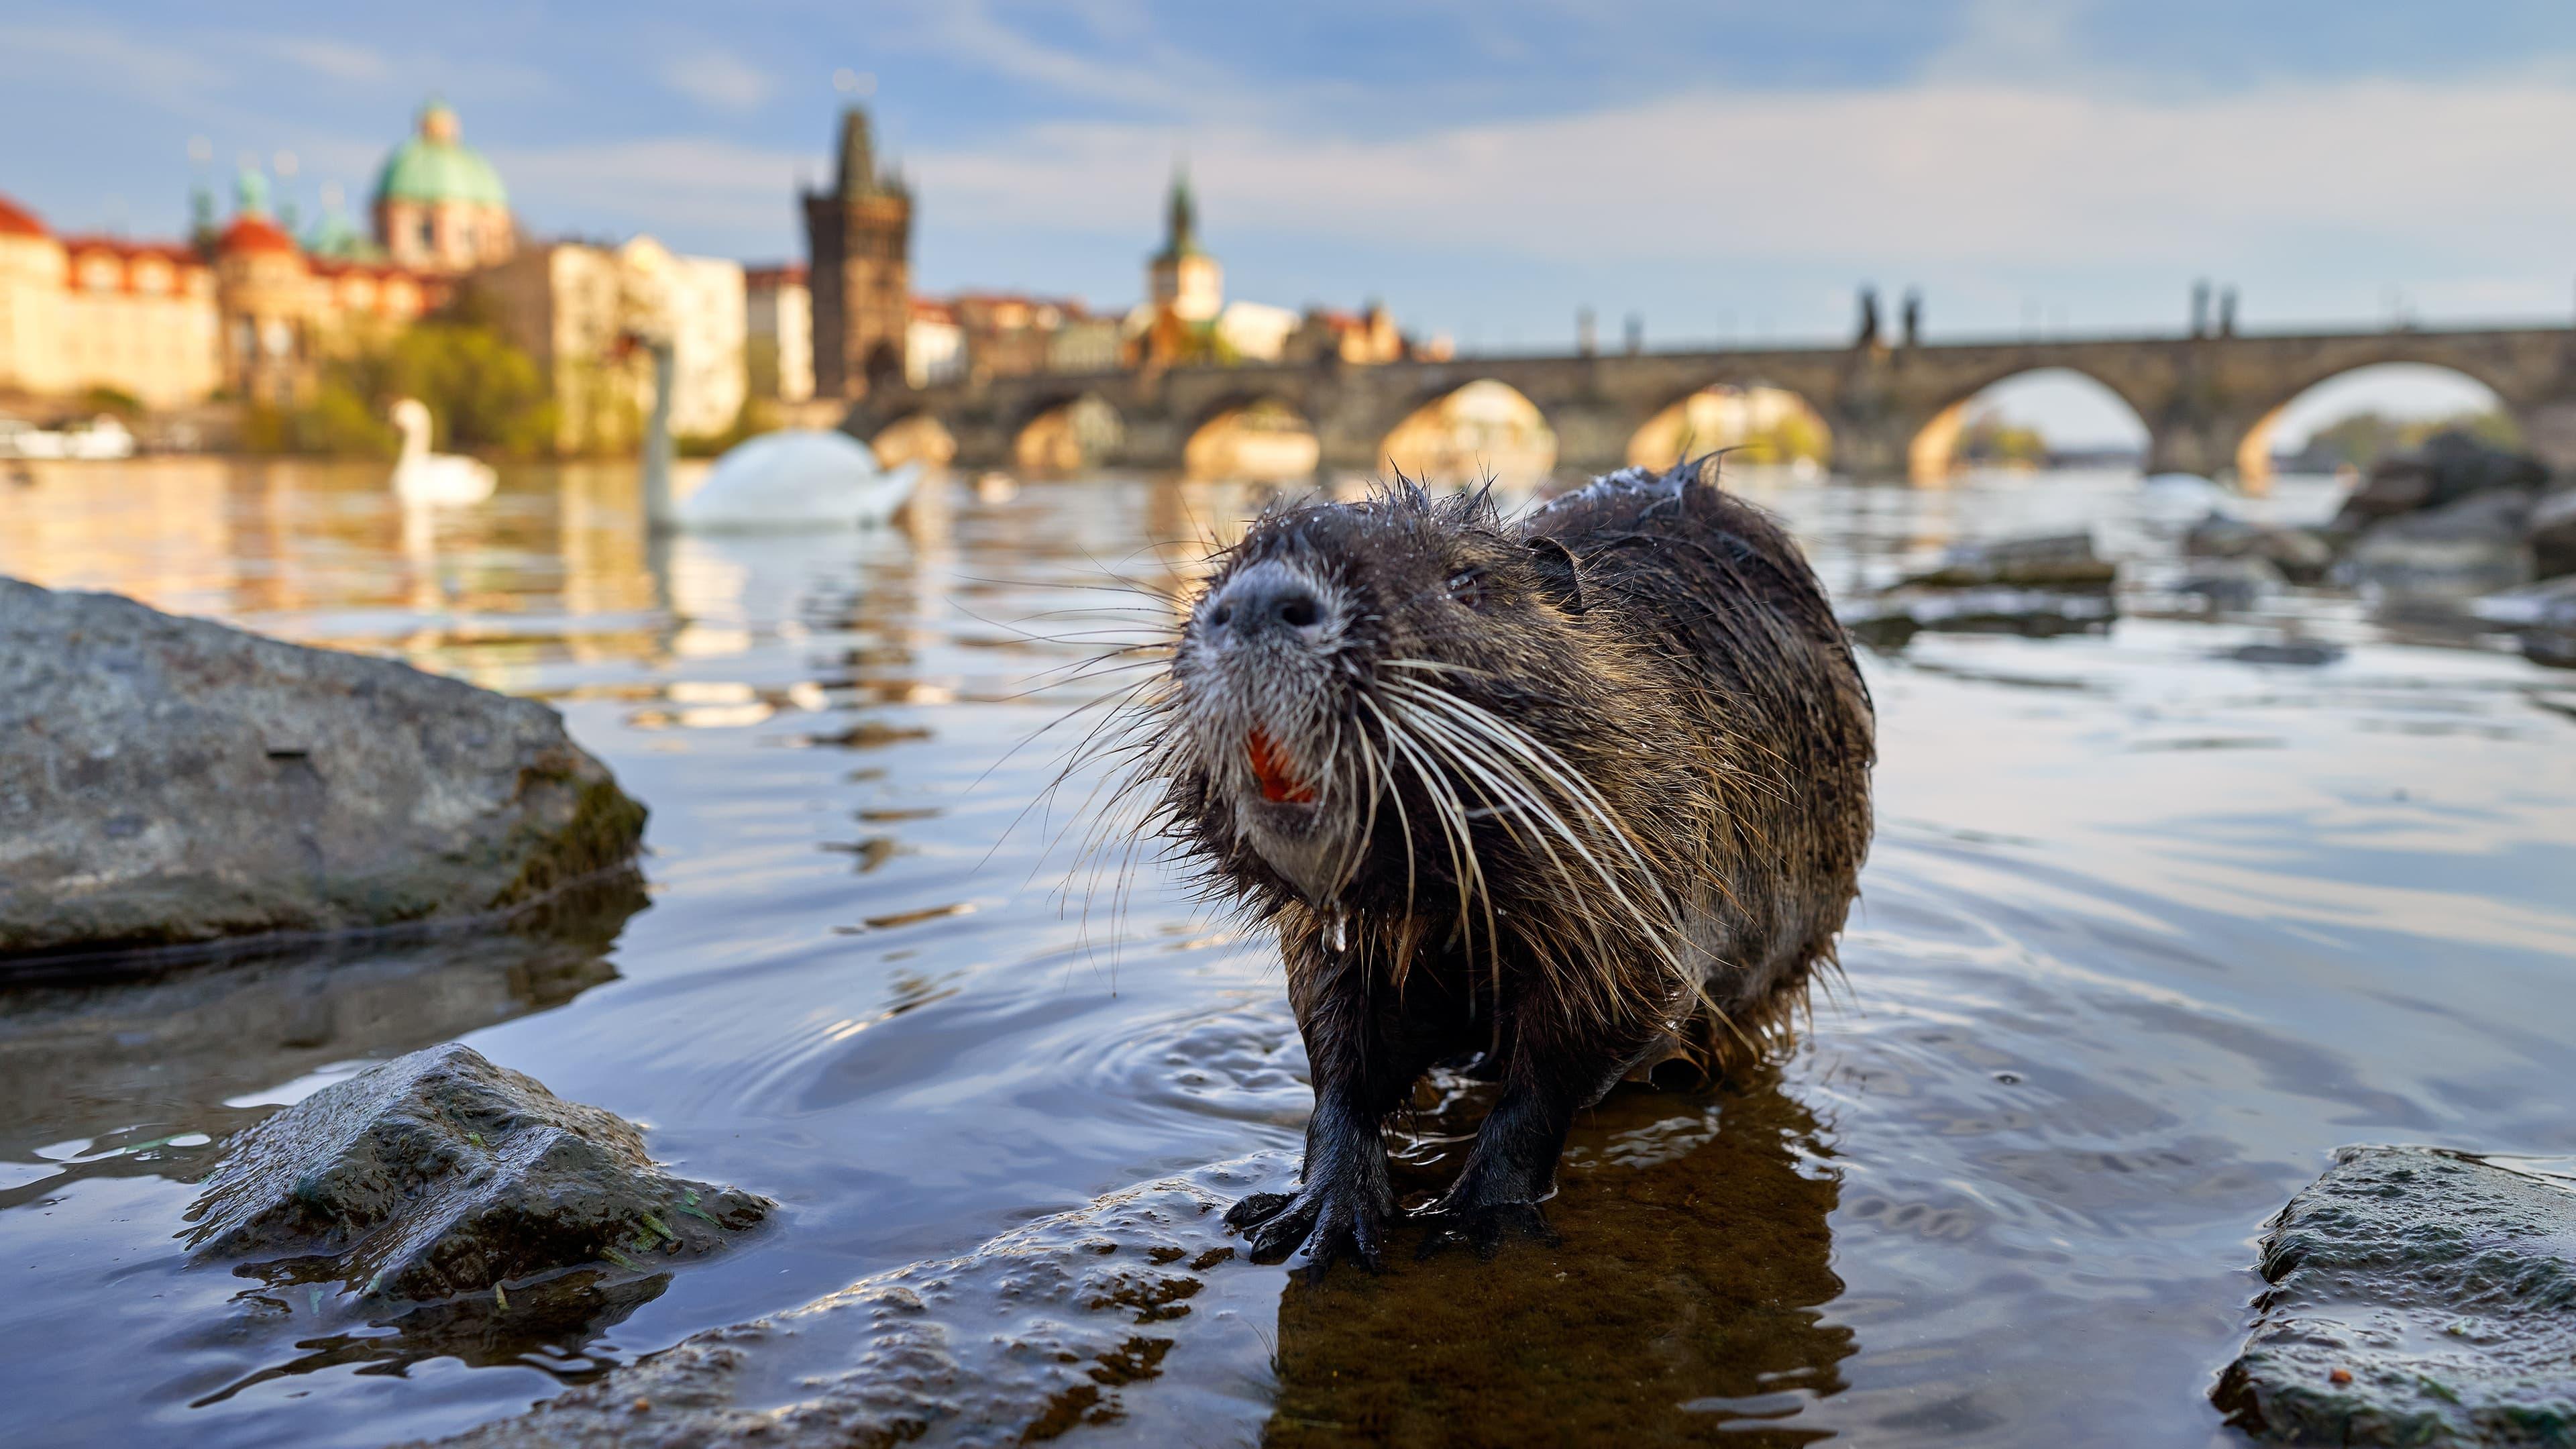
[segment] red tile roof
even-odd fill
[[[0,196],[0,235],[47,237],[51,233],[32,213],[17,205],[5,196]]]
[[[252,215],[238,216],[224,231],[218,241],[219,250],[226,252],[295,252],[299,248],[289,234],[266,218]]]

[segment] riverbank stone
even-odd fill
[[[2491,489],[2431,508],[2374,522],[2355,540],[2335,570],[2336,581],[2392,594],[2464,597],[2519,586],[2532,578],[2532,550],[2525,536],[2533,508],[2533,495],[2517,489]]]
[[[1212,1273],[1223,1265],[1248,1273],[1222,1224],[1224,1210],[1242,1191],[1285,1183],[1291,1164],[1274,1151],[1123,1190],[1001,1235],[965,1255],[893,1267],[798,1308],[696,1335],[511,1417],[438,1442],[453,1449],[828,1449],[913,1442],[998,1447],[1043,1442],[1082,1428],[1128,1420],[1127,1388],[1160,1377],[1180,1341],[1209,1334]],[[1129,1442],[1170,1442],[1128,1421]],[[1269,1297],[1279,1274],[1259,1275]]]
[[[2464,1156],[2416,1147],[2345,1148],[2332,1168],[2274,1217],[2261,1243],[2260,1271],[2270,1286],[2255,1302],[2260,1315],[2242,1354],[2225,1370],[2212,1398],[2234,1425],[2279,1442],[2367,1446],[2576,1446],[2576,1190]]]
[[[2256,523],[2214,511],[2184,533],[2181,550],[2187,557],[2210,559],[2257,559],[2269,564],[2291,583],[2312,584],[2322,581],[2334,560],[2333,548],[2319,535],[2306,529]]]
[[[2534,506],[2528,522],[2528,536],[2534,559],[2534,576],[2545,580],[2576,574],[2576,488],[2543,496]]]
[[[2099,556],[2089,532],[2004,539],[1960,545],[1949,550],[1938,568],[1904,578],[1896,587],[1900,589],[1986,589],[1991,588],[2107,590],[2117,581],[2116,564]]]
[[[330,932],[515,910],[572,881],[631,863],[640,845],[645,809],[622,793],[604,765],[570,741],[555,711],[389,660],[284,643],[207,621],[174,617],[117,595],[55,591],[0,577],[0,972],[8,958],[182,946],[274,932]]]
[[[526,1075],[494,1065],[469,1047],[453,1043],[408,1054],[320,1090],[248,1131],[230,1147],[189,1210],[191,1251],[210,1259],[237,1260],[241,1273],[276,1283],[334,1283],[377,1300],[420,1302],[480,1296],[587,1266],[641,1279],[727,1246],[761,1222],[774,1205],[752,1194],[678,1178],[654,1165],[635,1127],[605,1110],[564,1101]]]
[[[2484,492],[2511,491],[2530,497],[2548,485],[2551,474],[2537,458],[2494,446],[2457,429],[2438,432],[2417,448],[2388,454],[2375,461],[2328,527],[2329,535],[2349,538],[2381,520],[2444,507]]]

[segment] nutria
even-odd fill
[[[1630,1073],[1677,1056],[1713,1069],[1783,1030],[1815,964],[1830,959],[1871,831],[1872,707],[1847,639],[1798,549],[1768,517],[1688,467],[1619,472],[1507,522],[1484,490],[1437,496],[1401,479],[1355,503],[1308,503],[1267,514],[1223,556],[1180,633],[1162,688],[1142,707],[1152,742],[1139,767],[1167,834],[1207,872],[1212,890],[1277,929],[1316,1096],[1299,1192],[1248,1196],[1228,1216],[1262,1263],[1307,1247],[1314,1277],[1347,1252],[1375,1272],[1391,1200],[1382,1125],[1428,1068],[1450,1062],[1503,1085],[1455,1184],[1430,1208],[1424,1250],[1458,1239],[1489,1255],[1505,1231],[1550,1237],[1541,1211],[1572,1116]]]

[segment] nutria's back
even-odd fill
[[[1684,719],[1634,722],[1639,731],[1683,749],[1711,749],[1711,768],[1736,776],[1722,846],[1733,905],[1717,903],[1743,944],[1731,956],[1749,969],[1718,1002],[1739,1018],[1769,1026],[1810,963],[1831,956],[1872,831],[1869,780],[1874,758],[1874,710],[1848,638],[1797,545],[1763,512],[1681,468],[1665,474],[1630,468],[1555,499],[1523,520],[1528,534],[1556,539],[1583,562],[1586,584],[1621,601],[1630,627],[1662,642],[1690,712]]]

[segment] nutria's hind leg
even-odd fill
[[[1440,1201],[1421,1214],[1426,1230],[1417,1255],[1425,1258],[1454,1243],[1470,1247],[1482,1258],[1492,1258],[1506,1236],[1529,1237],[1553,1246],[1560,1241],[1539,1206],[1554,1190],[1555,1170],[1575,1113],[1599,1098],[1643,1049],[1644,1032],[1605,1044],[1600,1033],[1553,1032],[1525,1021],[1507,1073],[1505,1091],[1485,1120],[1457,1181]]]
[[[1504,1094],[1488,1115],[1457,1181],[1440,1201],[1421,1213],[1425,1230],[1417,1256],[1426,1258],[1452,1243],[1471,1247],[1480,1258],[1492,1258],[1506,1235],[1534,1238],[1552,1245],[1559,1240],[1538,1205],[1552,1191],[1555,1167],[1573,1115],[1588,1095],[1584,1090],[1516,1070]]]

